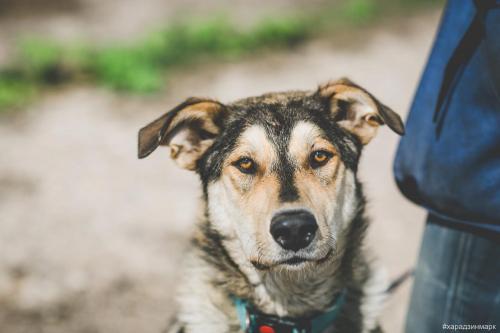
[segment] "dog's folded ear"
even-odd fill
[[[206,99],[194,98],[190,98],[185,101],[151,123],[140,129],[138,139],[138,157],[142,158],[146,157],[150,154],[160,145],[166,145],[170,147],[170,153],[175,162],[182,167],[191,170],[196,169],[196,165],[198,160],[211,145],[221,129],[223,121],[227,111],[224,105],[216,101]]]
[[[404,135],[404,126],[402,121],[398,114],[380,102],[372,95],[364,89],[345,78],[320,86],[318,92],[321,96],[329,99],[334,119],[339,125],[352,133],[359,138],[362,144],[367,144],[375,135],[380,125],[386,124],[395,132],[401,135]]]

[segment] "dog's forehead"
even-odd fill
[[[327,103],[317,98],[314,93],[303,91],[288,91],[290,92],[270,93],[259,96],[247,98],[237,101],[229,106],[232,110],[227,123],[228,127],[240,127],[242,130],[254,125],[262,125],[269,135],[287,136],[297,123],[304,120],[311,120],[322,113],[326,113],[328,108]]]
[[[243,130],[238,140],[239,146],[244,148],[250,151],[262,149],[269,145],[278,145],[282,140],[283,143],[288,142],[288,146],[287,150],[291,152],[299,147],[310,145],[318,138],[326,138],[320,127],[312,122],[307,120],[299,120],[291,123],[291,127],[287,134],[269,130],[270,127],[274,127],[276,125],[266,126],[263,124],[253,124]]]
[[[271,93],[255,97],[247,98],[234,103],[233,120],[228,126],[234,130],[240,129],[240,135],[236,139],[238,144],[252,147],[254,151],[267,145],[272,145],[276,150],[281,151],[288,150],[288,144],[293,132],[296,127],[303,128],[306,122],[313,127],[313,115],[321,112],[322,106],[314,100],[310,94],[300,91],[291,91],[293,92],[275,93]]]
[[[269,127],[262,124],[253,124],[243,130],[240,135],[235,146],[235,153],[245,155],[245,154],[260,158],[264,160],[267,159],[269,162],[277,157],[283,159],[293,158],[297,157],[314,145],[319,138],[325,138],[321,129],[315,124],[309,121],[302,120],[293,123],[290,130],[287,134],[282,134],[276,131],[270,130]]]

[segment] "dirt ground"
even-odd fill
[[[175,309],[173,294],[177,283],[181,278],[179,271],[196,211],[199,186],[195,174],[175,168],[165,149],[140,162],[136,157],[136,135],[139,128],[187,96],[210,96],[225,101],[270,91],[293,89],[310,89],[330,79],[347,76],[367,88],[385,103],[405,117],[428,52],[439,18],[437,11],[389,24],[341,43],[324,38],[310,42],[294,50],[271,53],[233,63],[220,63],[183,69],[170,78],[168,91],[153,97],[136,97],[119,95],[91,86],[73,86],[48,93],[24,112],[0,118],[0,297],[0,332],[17,333],[37,333],[160,332]],[[391,168],[398,137],[384,127],[376,139],[367,147],[361,162],[360,178],[364,181],[372,222],[368,245],[393,277],[414,266],[426,212],[404,200],[394,184]],[[411,287],[408,282],[389,300],[382,319],[387,332],[401,332]]]

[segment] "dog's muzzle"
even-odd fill
[[[308,246],[314,239],[318,226],[315,217],[310,213],[304,210],[295,210],[291,211],[284,211],[277,214],[271,220],[270,232],[276,242],[284,249],[296,252]]]

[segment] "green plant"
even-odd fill
[[[26,81],[20,80],[3,76],[0,73],[0,112],[5,111],[9,109],[18,108],[23,106],[32,100],[35,94],[35,86]]]
[[[46,78],[47,73],[57,67],[61,63],[62,47],[53,41],[39,38],[30,38],[28,39],[23,39],[19,44],[19,56],[18,61],[23,70],[25,75],[29,75],[33,79],[42,81]]]
[[[90,67],[97,81],[116,89],[124,91],[149,92],[157,90],[161,87],[162,83],[160,68],[145,57],[142,50],[116,47],[104,50],[95,54],[95,58],[93,63]]]

